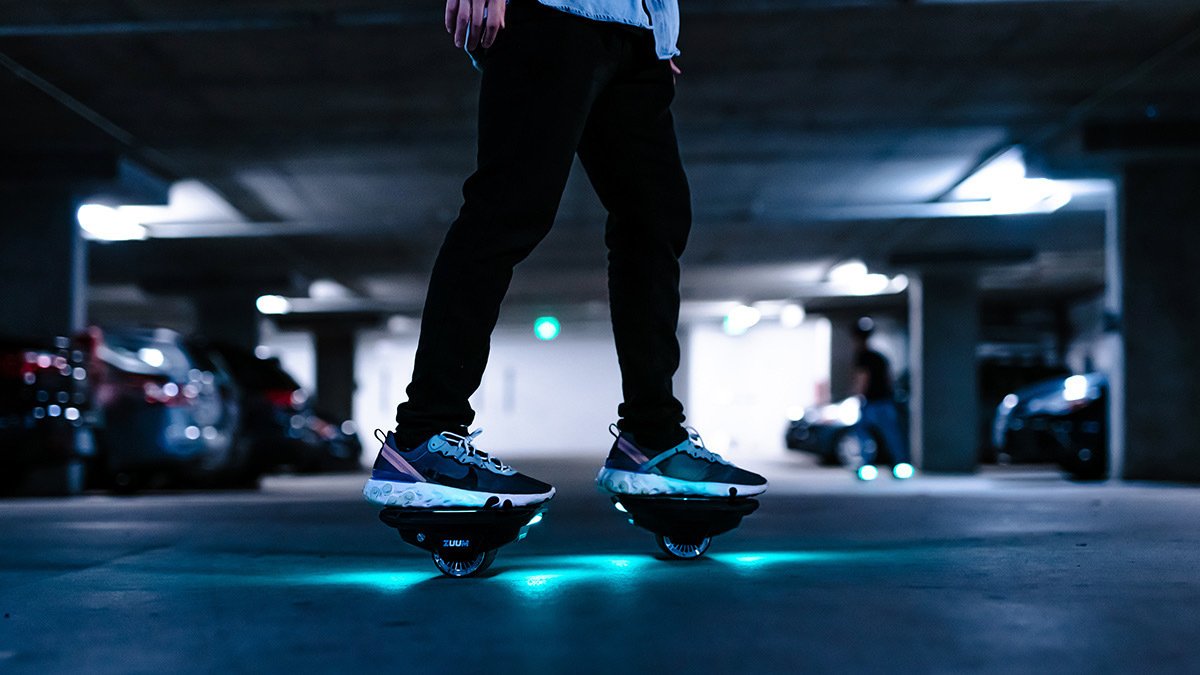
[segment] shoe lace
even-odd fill
[[[442,432],[441,434],[449,443],[448,450],[442,453],[454,458],[461,463],[472,464],[499,473],[510,472],[511,468],[500,460],[477,448],[473,442],[484,430],[480,428],[465,436],[450,432]]]
[[[688,434],[689,443],[688,448],[684,450],[687,454],[698,459],[732,466],[730,462],[724,460],[721,456],[707,448],[699,432],[694,427],[684,427]]]

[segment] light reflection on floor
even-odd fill
[[[405,592],[427,582],[470,585],[479,584],[510,590],[525,598],[543,598],[570,588],[593,588],[617,596],[636,591],[639,586],[672,578],[695,578],[696,573],[710,576],[733,575],[743,578],[776,573],[782,569],[849,561],[863,562],[880,556],[881,551],[797,551],[717,552],[696,560],[678,561],[644,553],[529,556],[501,556],[493,568],[480,577],[454,580],[443,577],[426,557],[410,557],[382,564],[375,560],[360,566],[353,559],[329,560],[317,565],[312,560],[289,557],[260,558],[248,566],[244,560],[218,556],[195,568],[157,568],[142,561],[136,569],[117,563],[114,572],[128,571],[130,575],[119,580],[110,578],[109,584],[127,591],[167,584],[177,588],[298,586],[303,587],[345,587],[390,594]]]

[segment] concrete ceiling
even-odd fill
[[[742,289],[720,270],[753,264],[823,269],[841,258],[860,257],[889,272],[889,260],[934,252],[1012,251],[1039,274],[992,274],[996,285],[1031,283],[1073,291],[1101,280],[1102,217],[1091,203],[1047,217],[946,219],[834,216],[863,207],[934,202],[1001,149],[1021,142],[1033,151],[1062,152],[1084,121],[1200,120],[1200,7],[1184,2],[943,2],[758,0],[735,3],[685,0],[676,117],[695,196],[697,226],[687,268],[716,280],[688,287],[694,298],[797,292],[783,276],[773,289]],[[421,286],[442,231],[458,210],[460,182],[472,169],[476,75],[443,33],[437,2],[383,0],[117,0],[85,3],[48,0],[0,6],[0,51],[11,61],[0,72],[0,147],[29,148],[103,146],[115,133],[123,150],[175,175],[207,182],[243,214],[236,222],[178,224],[180,239],[93,246],[93,277],[98,283],[180,287],[171,279],[278,289],[297,280],[327,277],[402,311],[419,306]],[[532,301],[603,298],[602,210],[576,170],[563,203],[559,226],[518,277],[515,293]],[[106,128],[103,134],[63,107],[64,101]]]

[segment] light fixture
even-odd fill
[[[747,305],[739,305],[730,310],[725,317],[723,323],[723,329],[726,334],[732,336],[739,336],[744,334],[752,327],[758,324],[761,319],[762,314],[760,310]]]
[[[888,291],[891,284],[891,279],[885,275],[872,273],[868,274],[856,279],[849,284],[851,292],[855,295],[864,296],[877,295],[882,294]]]
[[[259,312],[266,315],[280,315],[289,313],[291,309],[291,304],[288,299],[278,295],[262,295],[256,301],[256,306]]]
[[[336,281],[331,279],[318,279],[311,282],[309,286],[308,293],[310,298],[318,300],[342,299],[352,297],[353,293],[343,285]]]
[[[118,209],[102,204],[84,204],[79,207],[76,214],[78,224],[87,238],[102,241],[119,241],[142,240],[148,238],[147,229],[127,215],[121,213]]]
[[[415,332],[419,326],[419,320],[403,315],[394,315],[388,318],[386,325],[388,332],[394,334],[401,335]]]
[[[806,312],[802,305],[791,303],[784,306],[780,312],[780,322],[783,327],[788,328],[796,328],[803,324],[806,317]]]
[[[561,326],[559,320],[553,316],[543,316],[536,319],[534,323],[534,334],[539,340],[546,341],[550,341],[556,339],[559,335],[561,331]]]
[[[868,267],[863,261],[855,259],[842,262],[831,268],[828,274],[828,280],[833,283],[842,284],[847,284],[856,282],[869,275]]]
[[[1075,194],[1066,182],[1042,178],[1029,178],[1022,148],[1014,147],[987,162],[958,185],[949,195],[950,200],[962,202],[985,202],[993,215],[1007,215],[1027,213],[1050,213],[1058,210],[1069,204]]]

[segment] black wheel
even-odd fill
[[[489,568],[497,554],[497,550],[489,550],[478,554],[471,558],[445,558],[437,552],[432,553],[432,557],[435,564],[442,573],[450,577],[459,578],[477,575]]]
[[[711,537],[707,537],[694,541],[674,541],[669,536],[661,535],[656,535],[656,541],[661,550],[670,556],[677,559],[693,559],[701,557],[707,550],[711,543]]]

